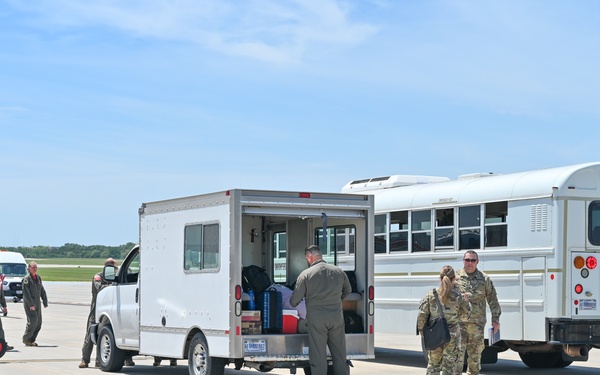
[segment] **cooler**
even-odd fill
[[[293,334],[297,333],[298,324],[299,316],[297,310],[283,310],[283,333],[289,334]]]

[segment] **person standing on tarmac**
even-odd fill
[[[79,368],[87,368],[89,365],[93,348],[93,344],[90,338],[89,331],[91,325],[95,323],[95,312],[97,295],[101,290],[110,284],[104,278],[103,272],[100,272],[93,276],[92,285],[92,298],[86,328],[86,332],[82,349],[82,359]],[[114,266],[116,270],[118,267],[118,262],[112,258],[107,258],[103,266]],[[95,367],[101,367],[97,359],[95,361]]]
[[[469,318],[471,311],[471,307],[468,300],[458,291],[454,287],[456,276],[454,268],[448,265],[442,268],[440,272],[440,285],[436,291],[442,307],[445,318],[447,322],[451,338],[449,342],[438,348],[427,352],[428,358],[427,375],[439,375],[441,371],[443,375],[453,375],[461,353],[461,337],[460,322]],[[421,302],[417,322],[417,328],[420,334],[423,335],[423,330],[427,322],[430,317],[436,317],[441,315],[438,306],[435,294],[430,290]]]
[[[478,254],[472,250],[467,250],[463,256],[464,268],[457,272],[457,286],[458,290],[466,295],[472,306],[472,310],[471,319],[461,321],[461,348],[462,352],[456,367],[455,375],[462,374],[465,350],[468,356],[468,375],[479,375],[481,367],[481,355],[485,346],[484,341],[484,329],[486,322],[486,301],[490,308],[492,319],[492,326],[495,334],[498,332],[500,325],[499,320],[501,313],[501,309],[498,300],[495,288],[489,276],[477,269],[478,259]]]
[[[295,288],[290,298],[290,304],[295,308],[305,297],[307,313],[306,318],[309,334],[309,358],[312,375],[327,375],[327,346],[331,354],[333,363],[334,375],[348,375],[348,366],[346,360],[346,353],[345,330],[342,305],[342,299],[351,293],[351,285],[347,276],[339,267],[327,264],[322,258],[322,253],[318,245],[313,245],[304,250],[309,267],[298,276]]]
[[[87,368],[91,359],[91,355],[93,348],[93,344],[91,341],[89,334],[89,328],[95,321],[95,314],[96,302],[98,294],[101,290],[110,285],[110,284],[104,277],[103,271],[94,276],[92,283],[92,299],[87,322],[86,333],[82,350],[82,361],[79,365],[79,368]],[[115,268],[115,273],[117,272],[119,264],[114,258],[108,258],[105,262],[104,266],[111,266]],[[127,355],[124,362],[124,366],[135,366],[131,355]],[[98,360],[96,354],[95,367],[100,367],[100,363]]]
[[[4,316],[6,316],[8,311],[6,302],[2,286],[1,286],[5,276],[3,273],[1,276],[0,274],[0,305],[2,308],[2,312]],[[6,346],[6,351],[12,350],[15,348],[12,346],[8,345],[8,344],[5,339],[5,335],[2,324],[2,320],[0,318],[0,343],[4,343],[2,344]]]
[[[46,309],[48,306],[48,301],[46,293],[42,283],[42,279],[37,273],[37,263],[32,261],[28,266],[28,273],[23,279],[22,289],[23,293],[23,305],[27,318],[27,322],[25,332],[23,336],[23,343],[27,346],[38,346],[36,340],[42,325],[42,320],[41,301]]]

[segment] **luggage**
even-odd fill
[[[273,284],[269,276],[264,269],[258,266],[254,265],[250,265],[242,268],[242,287],[245,292],[249,291],[249,288],[253,290],[256,295],[264,291]]]
[[[262,327],[263,333],[281,333],[283,326],[282,294],[274,288],[270,288],[263,292],[258,294],[257,295],[257,308],[261,311],[262,319]]]
[[[345,333],[364,333],[363,325],[361,316],[356,313],[357,312],[351,311],[343,311],[344,320],[345,326]]]

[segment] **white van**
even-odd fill
[[[17,252],[0,251],[0,274],[4,274],[5,278],[2,284],[5,297],[13,297],[13,301],[17,302],[22,299],[22,279],[27,275],[27,264],[22,254]]]

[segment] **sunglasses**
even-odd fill
[[[478,259],[471,259],[467,258],[462,260],[465,262],[470,263],[474,263],[478,261]]]

